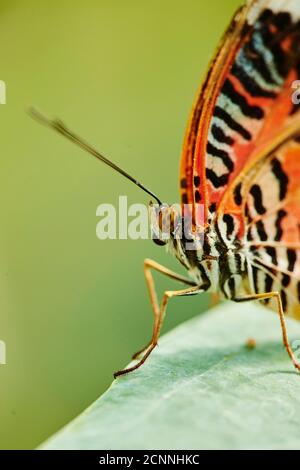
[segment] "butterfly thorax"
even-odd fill
[[[180,237],[175,234],[170,241],[170,250],[188,271],[190,275],[197,285],[206,291],[213,292],[218,292],[226,298],[232,299],[244,293],[247,289],[247,251],[243,244],[237,239],[227,239],[221,232],[216,221],[213,221],[207,229],[199,233],[194,232],[189,234],[188,238],[182,236]]]

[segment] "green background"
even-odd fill
[[[95,236],[97,206],[102,202],[117,204],[119,195],[128,195],[130,203],[147,202],[147,197],[135,187],[52,132],[36,124],[24,111],[28,106],[35,105],[49,115],[61,117],[69,126],[144,182],[164,200],[178,202],[178,166],[185,126],[196,90],[218,41],[239,2],[235,0],[158,0],[38,1],[2,1],[0,5],[1,79],[7,84],[7,104],[0,106],[1,142],[0,202],[1,207],[0,256],[0,338],[7,344],[7,366],[0,366],[0,448],[33,448],[74,417],[102,393],[111,382],[112,372],[127,364],[131,354],[149,339],[152,321],[142,270],[144,257],[150,257],[181,272],[174,259],[148,241],[99,241]],[[166,323],[167,329],[203,310],[208,304],[208,297],[173,301]],[[170,282],[158,278],[159,291],[170,286]]]

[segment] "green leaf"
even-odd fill
[[[161,338],[159,346],[143,367],[129,376],[121,377],[113,383],[109,390],[81,415],[44,444],[40,449],[250,449],[300,449],[299,423],[300,419],[300,375],[294,368],[282,345],[279,319],[277,315],[253,303],[239,305],[232,303],[225,303],[201,316],[185,323]],[[291,343],[299,347],[300,323],[290,320],[288,324]],[[253,351],[245,345],[249,337],[254,337],[258,344]]]

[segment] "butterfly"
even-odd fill
[[[156,214],[155,244],[166,245],[188,272],[190,277],[184,277],[151,260],[144,260],[144,270],[154,317],[152,337],[148,345],[132,357],[137,361],[133,366],[115,373],[115,377],[134,371],[143,364],[157,345],[168,302],[175,297],[195,295],[205,292],[218,292],[222,298],[242,303],[257,300],[279,313],[284,345],[295,367],[300,371],[300,366],[289,343],[285,319],[286,314],[300,321],[300,107],[292,102],[293,85],[300,77],[300,2],[296,0],[248,0],[235,14],[211,63],[192,110],[185,137],[180,166],[180,191],[182,208],[179,212],[163,204],[152,192],[73,133],[61,121],[48,119],[33,110],[34,117],[62,134],[130,180],[156,200],[159,210]],[[152,271],[158,272],[185,285],[184,289],[164,292],[161,304],[157,299]],[[167,240],[163,236],[167,216],[171,222],[171,237]]]

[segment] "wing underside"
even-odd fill
[[[245,176],[241,187],[242,207],[246,223],[245,236],[245,243],[249,248],[251,263],[250,284],[253,293],[262,293],[276,291],[280,292],[282,300],[284,311],[299,319],[300,319],[300,200],[300,131],[298,136],[284,144],[262,162],[258,162]],[[276,305],[271,304],[276,309]]]
[[[211,212],[226,212],[225,194],[236,178],[256,157],[258,150],[274,140],[276,136],[292,126],[295,121],[299,119],[298,111],[291,99],[293,82],[300,78],[300,2],[288,0],[258,0],[249,2],[237,12],[223,40],[195,104],[187,132],[181,162],[181,199],[183,204],[193,204],[193,218],[194,226],[207,226]],[[198,203],[204,205],[204,218],[199,219],[196,208]]]

